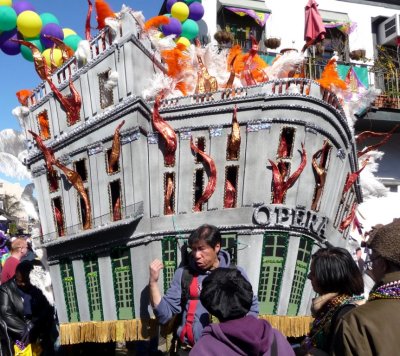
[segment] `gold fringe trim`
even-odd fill
[[[306,335],[310,330],[311,323],[313,322],[313,317],[309,316],[291,316],[269,315],[260,315],[259,318],[266,320],[270,323],[272,327],[279,330],[284,336],[289,337],[300,337]]]
[[[156,319],[151,319],[145,320],[136,319],[132,320],[126,320],[91,322],[66,323],[60,324],[61,344],[65,345],[89,342],[101,343],[112,342],[132,341],[147,340],[157,335],[158,331],[158,323]],[[271,325],[287,337],[300,337],[305,335],[309,332],[311,323],[314,319],[310,316],[290,316],[268,315],[260,315],[259,318],[267,320]],[[161,327],[161,334],[167,336],[171,331],[171,323],[167,326]]]
[[[66,323],[60,324],[60,337],[62,345],[76,344],[80,343],[91,342],[100,343],[113,342],[130,341],[147,340],[157,335],[158,331],[158,323],[156,319],[142,320],[135,320],[100,321],[102,322],[88,322]]]

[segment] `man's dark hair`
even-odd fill
[[[331,247],[327,248],[321,248],[312,256],[313,278],[321,294],[330,293],[330,292],[335,293],[351,295],[359,295],[363,293],[364,287],[362,275],[356,263],[353,259],[351,255],[346,249],[337,247]]]
[[[26,260],[19,263],[16,268],[16,273],[19,272],[25,281],[29,281],[29,277],[30,273],[33,269],[33,263],[30,261]]]
[[[194,243],[195,243],[201,240],[204,240],[210,247],[214,248],[218,244],[222,245],[221,244],[222,238],[221,240],[221,235],[217,227],[213,225],[203,224],[195,230],[193,231],[188,240],[188,244],[190,248]]]
[[[357,247],[356,250],[356,252],[361,251],[361,247]]]
[[[238,269],[234,268],[217,268],[210,273],[202,282],[202,288],[200,296],[200,301],[210,314],[214,315],[221,321],[231,320],[241,318],[247,315],[251,307],[253,299],[253,293],[251,284],[246,280]]]

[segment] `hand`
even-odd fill
[[[150,264],[149,269],[149,283],[157,283],[160,275],[160,271],[164,268],[163,264],[160,260],[156,259]]]

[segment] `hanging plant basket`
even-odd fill
[[[265,39],[264,43],[267,48],[274,49],[278,48],[281,44],[281,40],[280,38],[276,38],[273,37]]]
[[[214,39],[219,43],[217,44],[224,44],[233,43],[234,39],[234,37],[232,33],[226,31],[220,30],[221,31],[217,31],[214,35]]]
[[[351,51],[349,55],[352,60],[360,60],[364,59],[366,55],[366,51],[363,49],[357,49],[359,50],[355,50]]]

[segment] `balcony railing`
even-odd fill
[[[115,223],[122,222],[128,220],[135,220],[143,216],[144,212],[144,206],[143,201],[121,208],[120,219],[116,220],[114,217],[113,213],[109,213],[96,217],[92,219],[92,224],[91,229],[85,230],[84,231],[82,223],[64,227],[62,235],[57,231],[56,231],[40,236],[40,240],[41,244],[45,244],[54,240],[68,237],[69,238],[75,235],[81,234],[85,232],[91,232],[95,229],[101,228]]]

